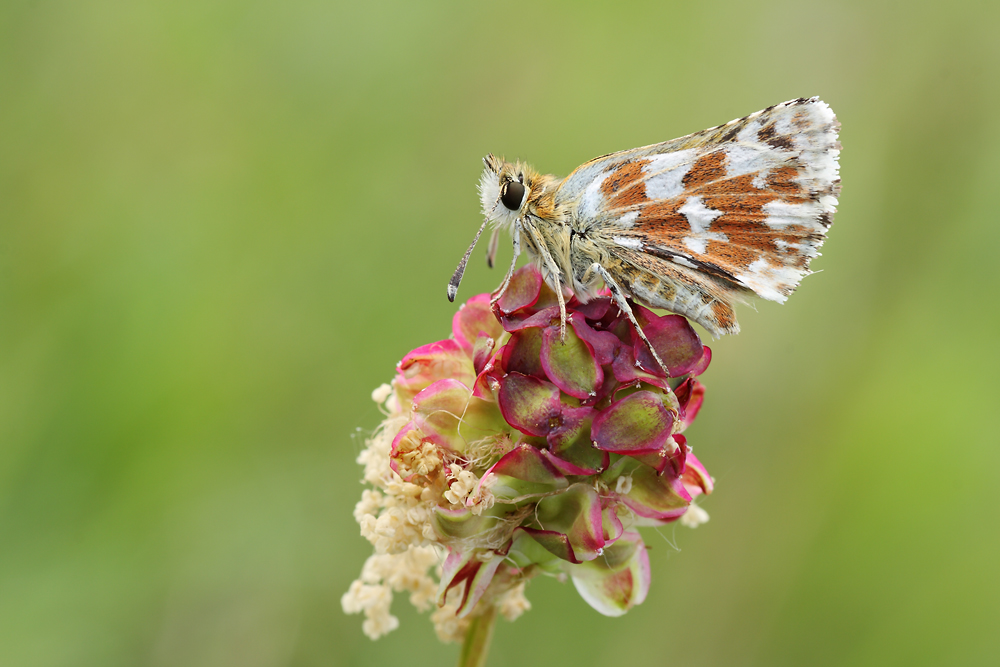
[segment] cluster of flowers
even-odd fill
[[[659,316],[638,305],[631,305],[642,329],[670,373],[665,374],[629,322],[607,295],[581,305],[574,299],[567,304],[568,324],[562,329],[556,296],[533,266],[517,271],[502,298],[491,308],[489,295],[474,296],[454,316],[452,338],[417,348],[402,359],[391,387],[384,385],[372,395],[388,415],[360,455],[368,488],[354,514],[375,552],[341,601],[347,613],[365,612],[364,632],[374,639],[399,625],[389,611],[393,591],[410,591],[411,602],[421,610],[438,603],[432,618],[441,640],[459,640],[471,618],[493,606],[511,620],[530,607],[523,595],[524,583],[539,572],[570,577],[583,598],[600,613],[617,616],[644,600],[651,580],[646,547],[633,527],[679,521],[694,527],[708,518],[692,500],[712,491],[712,480],[682,435],[701,407],[705,388],[694,378],[706,370],[712,354],[681,315]]]

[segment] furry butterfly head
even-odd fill
[[[489,153],[483,160],[485,167],[479,183],[479,191],[484,217],[493,223],[495,227],[509,229],[513,226],[515,220],[523,214],[531,196],[536,175],[530,167],[521,163],[510,163]]]

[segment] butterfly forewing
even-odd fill
[[[837,121],[827,105],[814,98],[790,101],[718,127],[667,142],[604,156],[582,165],[561,183],[555,198],[572,212],[571,225],[607,250],[630,292],[651,306],[667,308],[690,317],[715,334],[738,331],[730,304],[751,292],[766,299],[784,301],[808,272],[809,261],[817,255],[833,216],[839,191]]]

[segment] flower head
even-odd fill
[[[520,269],[495,307],[486,294],[471,298],[454,316],[452,338],[416,348],[401,360],[391,387],[377,389],[374,395],[388,415],[360,456],[368,485],[354,514],[376,551],[342,601],[346,612],[366,612],[365,633],[375,638],[398,624],[388,612],[392,591],[407,590],[418,609],[436,600],[435,625],[442,639],[459,638],[469,618],[493,606],[512,619],[529,607],[523,594],[525,581],[540,573],[570,576],[582,597],[601,614],[620,615],[644,600],[651,580],[646,547],[635,527],[676,521],[695,527],[708,517],[692,500],[712,491],[713,480],[691,451],[683,434],[701,407],[705,387],[695,378],[707,368],[712,354],[682,316],[660,316],[634,303],[634,313],[670,374],[664,373],[640,337],[608,296],[567,304],[568,324],[563,330],[556,297],[533,266]]]

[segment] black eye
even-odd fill
[[[521,183],[512,181],[505,184],[501,200],[505,207],[512,211],[519,211],[525,192],[525,188]]]

